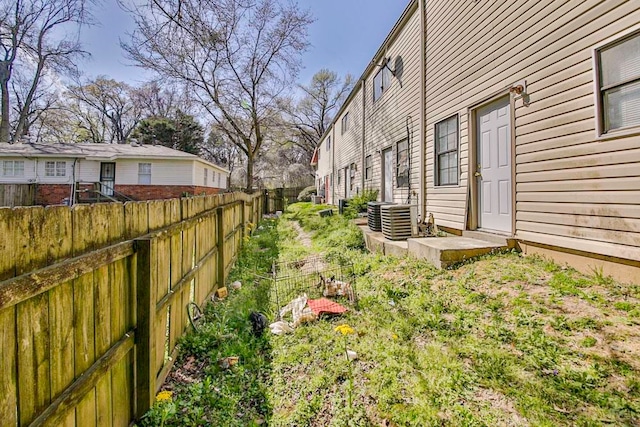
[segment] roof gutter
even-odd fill
[[[335,115],[330,127],[325,132],[320,139],[321,141],[328,136],[331,126],[337,123],[337,118],[340,117],[346,108],[353,99],[360,88],[359,83],[365,82],[368,75],[377,65],[379,61],[385,54],[389,44],[391,44],[397,37],[419,5],[419,0],[411,0],[396,23],[383,42],[362,74],[356,82],[353,89],[347,97],[338,111]],[[364,84],[362,88],[364,91]],[[363,98],[365,95],[363,92]]]

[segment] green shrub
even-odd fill
[[[358,213],[361,212],[366,212],[368,202],[376,201],[378,196],[378,190],[366,189],[363,192],[354,196],[348,200],[348,206],[355,209]]]
[[[357,217],[359,213],[367,211],[367,206],[368,202],[375,201],[377,200],[378,190],[365,189],[362,193],[356,195],[349,199],[347,205],[344,210],[344,216],[348,218],[352,219]]]

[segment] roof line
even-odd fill
[[[386,49],[397,37],[415,11],[418,7],[418,0],[411,0],[379,48],[374,55],[362,74],[356,81],[354,87],[345,100],[333,119],[325,132],[321,137],[318,145],[325,139],[331,129],[337,122],[339,116],[344,112],[345,108],[353,99],[358,91],[361,87],[360,83],[365,80],[367,76],[376,65],[381,56],[383,55]]]

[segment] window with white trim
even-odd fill
[[[66,161],[45,161],[45,176],[50,177],[62,177],[66,176]]]
[[[138,184],[146,185],[150,185],[151,183],[151,163],[138,163]]]
[[[349,181],[350,187],[350,191],[354,191],[355,184],[356,178],[356,172],[357,168],[355,163],[351,163],[349,169],[349,177],[350,177]]]
[[[204,171],[204,186],[207,186],[208,176],[208,169],[205,168]]]
[[[373,98],[374,102],[381,97],[383,93],[387,90],[391,83],[391,72],[388,66],[388,60],[384,61],[380,69],[374,77],[373,82],[374,87],[373,90]]]
[[[598,107],[599,133],[603,134],[640,126],[640,31],[597,49],[596,52],[597,70],[596,74],[598,91]]]
[[[331,147],[331,138],[332,137],[328,136],[326,142],[327,140],[326,145],[326,151],[329,151]]]
[[[397,187],[409,187],[409,163],[408,140],[406,139],[397,143],[396,152],[396,181]]]
[[[4,160],[2,166],[2,175],[6,177],[19,177],[24,176],[24,161]]]
[[[454,185],[458,185],[458,116],[456,115],[435,124],[435,186]]]
[[[345,113],[341,120],[341,134],[343,134],[347,132],[348,131],[349,121],[349,112]]]
[[[365,157],[365,179],[369,181],[372,177],[372,155],[369,155]]]

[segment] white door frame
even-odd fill
[[[393,202],[393,146],[390,146],[381,150],[381,201],[386,201]],[[385,155],[387,152],[391,153],[390,156],[390,179],[389,194],[387,194],[386,181],[386,177],[387,163],[385,159]]]
[[[510,155],[511,179],[510,177],[511,190],[510,194],[511,198],[511,218],[510,231],[498,233],[506,233],[512,236],[515,234],[516,212],[516,190],[515,131],[515,113],[514,102],[507,89],[494,94],[493,96],[474,106],[469,109],[469,122],[471,139],[469,144],[470,150],[470,155],[468,171],[470,190],[470,200],[468,205],[467,218],[467,228],[471,230],[479,229],[480,205],[480,191],[479,180],[476,174],[479,172],[477,167],[478,161],[479,146],[480,142],[478,124],[478,111],[483,108],[509,97],[509,106],[510,122],[509,126],[510,134]],[[493,230],[486,230],[490,232]]]

